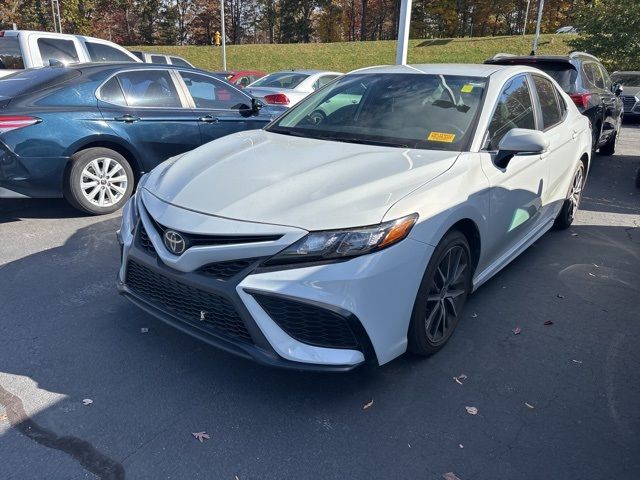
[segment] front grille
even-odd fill
[[[622,99],[623,104],[625,113],[626,112],[630,112],[633,108],[637,101],[637,98],[634,96],[623,96]]]
[[[206,265],[197,270],[198,272],[204,275],[218,279],[227,280],[238,274],[259,260],[256,258],[248,258],[246,259],[241,259],[219,262]]]
[[[259,294],[253,294],[254,298],[273,320],[291,337],[301,342],[312,345],[331,348],[343,348],[358,349],[358,343],[348,323],[347,319],[338,314],[328,310],[308,304],[290,300],[279,297]]]
[[[155,257],[157,254],[155,249],[142,223],[143,222],[139,222],[137,230],[137,240],[138,246],[149,254]]]
[[[223,297],[182,283],[162,275],[132,260],[128,260],[126,276],[126,284],[133,292],[141,298],[165,309],[184,321],[211,329],[214,333],[224,335],[248,343],[252,343],[252,339],[244,323],[230,301]]]

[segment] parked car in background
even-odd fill
[[[486,61],[487,64],[510,65],[525,65],[538,68],[553,77],[582,113],[589,118],[592,126],[593,144],[594,151],[599,150],[602,155],[612,155],[615,151],[616,144],[622,124],[623,106],[620,98],[623,88],[617,83],[613,82],[606,70],[597,58],[586,53],[574,52],[566,56],[517,56],[506,54],[499,54]]]
[[[149,52],[143,51],[131,51],[132,55],[133,54],[142,61],[146,63],[163,64],[167,64],[185,67],[195,68],[192,64],[185,59],[181,57],[172,55],[168,55],[160,53]]]
[[[216,71],[210,72],[214,75],[237,86],[239,88],[244,88],[253,82],[267,75],[265,72],[254,70],[240,70],[238,71]]]
[[[624,108],[624,114],[628,117],[640,116],[640,71],[618,71],[611,74],[612,83],[621,85],[623,87],[624,91],[621,97]]]
[[[261,108],[261,104],[233,86],[201,71],[168,65],[132,64],[92,64],[24,70],[0,80],[0,198],[15,197],[64,197],[75,207],[93,214],[109,213],[121,207],[129,197],[138,178],[169,157],[188,151],[202,144],[234,132],[262,127],[283,109],[276,107]]]
[[[272,73],[263,77],[247,86],[245,90],[252,95],[268,104],[279,105],[290,107],[298,102],[314,91],[322,87],[342,75],[342,73],[337,72],[313,70],[292,70]]]
[[[0,31],[0,78],[26,68],[34,68],[59,64],[69,65],[74,63],[97,62],[141,62],[138,58],[122,47],[112,42],[92,37],[37,31],[15,30]]]
[[[463,316],[468,296],[552,227],[569,228],[578,208],[591,157],[590,123],[545,72],[530,67],[475,65],[420,65],[365,68],[344,76],[294,106],[263,130],[237,133],[215,141],[160,165],[141,180],[136,195],[125,205],[118,237],[123,249],[117,285],[121,293],[148,312],[209,343],[269,365],[301,369],[345,371],[367,363],[384,364],[408,350],[425,356],[443,348]],[[309,115],[336,101],[340,105],[318,123]]]

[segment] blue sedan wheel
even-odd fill
[[[112,150],[104,148],[90,148],[79,152],[72,156],[71,163],[65,183],[65,197],[74,207],[86,212],[97,215],[110,213],[122,207],[131,195],[134,182],[134,175],[130,165],[122,155]]]

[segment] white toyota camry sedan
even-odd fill
[[[479,65],[420,65],[367,68],[345,75],[310,96],[262,130],[241,132],[216,140],[179,157],[169,159],[140,180],[137,192],[125,206],[119,237],[122,259],[117,288],[135,304],[166,322],[213,345],[270,365],[304,369],[344,371],[366,364],[383,365],[408,350],[425,355],[436,353],[448,340],[462,317],[466,297],[551,228],[566,228],[573,222],[589,167],[592,140],[588,121],[548,75],[530,67]]]

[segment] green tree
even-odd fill
[[[570,43],[576,48],[598,56],[609,69],[616,70],[640,70],[640,0],[612,1],[595,0],[592,4],[586,5],[577,10],[575,25],[580,30],[580,35]]]

